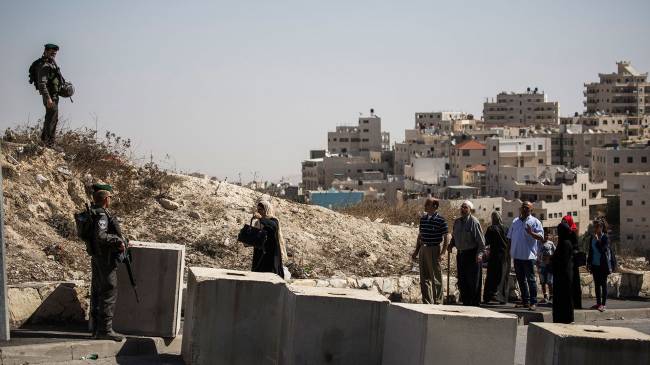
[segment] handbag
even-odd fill
[[[245,224],[238,234],[237,240],[243,244],[248,247],[263,248],[265,243],[267,239],[267,232],[264,230],[253,226],[252,223],[254,218],[251,218],[250,224]]]
[[[578,267],[582,266],[586,266],[587,260],[586,253],[581,251],[579,251],[574,254],[574,265]]]

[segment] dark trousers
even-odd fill
[[[50,145],[54,143],[56,133],[56,129],[58,122],[58,98],[54,97],[52,100],[54,104],[51,108],[47,108],[46,100],[43,101],[46,107],[46,111],[43,124],[41,139],[45,144]]]
[[[459,251],[457,255],[458,286],[460,293],[460,299],[465,306],[479,306],[482,282],[482,273],[480,264],[476,262],[477,254],[477,249],[468,249],[470,250]]]
[[[518,283],[520,288],[522,300],[522,304],[529,304],[533,305],[537,303],[537,289],[535,275],[535,260],[521,260],[515,259],[514,262],[515,271]]]
[[[597,305],[606,305],[607,291],[607,278],[609,274],[606,269],[604,269],[599,266],[592,266],[591,270],[594,281],[595,286],[595,290]]]
[[[90,306],[90,315],[94,332],[103,333],[112,330],[112,324],[117,296],[117,266],[115,262],[109,262],[105,257],[99,256],[93,256],[91,260],[92,270],[91,295]]]

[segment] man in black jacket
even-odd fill
[[[43,124],[41,139],[46,145],[52,145],[54,141],[58,119],[58,112],[59,92],[62,85],[62,81],[59,68],[55,61],[55,58],[59,49],[58,45],[52,44],[45,44],[40,68],[37,71],[37,87],[42,97],[46,112]]]
[[[93,188],[93,204],[91,208],[91,213],[93,217],[93,236],[91,244],[92,250],[91,262],[92,266],[91,309],[90,314],[94,339],[109,339],[122,342],[123,336],[114,332],[112,328],[112,324],[117,296],[117,270],[120,253],[125,252],[126,248],[118,220],[107,211],[112,195],[112,187],[108,185],[95,184]]]

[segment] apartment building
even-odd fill
[[[606,182],[596,183],[590,181],[588,171],[581,169],[568,169],[560,167],[554,167],[550,169],[555,171],[554,176],[536,182],[532,181],[526,182],[515,182],[514,187],[515,198],[511,200],[505,200],[503,207],[504,216],[510,221],[518,216],[522,201],[531,201],[534,207],[533,213],[542,223],[543,227],[553,232],[564,215],[571,215],[577,223],[579,235],[585,232],[592,218],[596,216],[599,210],[603,210],[608,203],[604,193],[607,187]]]
[[[357,126],[337,126],[334,132],[328,132],[328,151],[332,154],[343,154],[353,156],[365,154],[370,151],[384,151],[390,149],[390,141],[389,132],[381,132],[381,118],[375,114],[372,109],[370,116],[365,116],[359,117]]]
[[[355,180],[361,179],[370,172],[378,173],[385,178],[391,171],[391,166],[390,161],[383,160],[381,152],[373,152],[370,157],[362,156],[345,156],[331,155],[323,159],[323,182],[325,188],[329,188],[334,180],[344,181],[348,179]]]
[[[648,209],[650,206],[650,172],[638,172],[636,173],[623,173],[620,177],[621,188],[620,205],[620,235],[622,247],[634,249],[646,249],[650,248],[650,218],[648,215]]]
[[[566,124],[560,126],[559,130],[543,134],[551,139],[551,163],[554,165],[562,165],[571,168],[579,167],[590,168],[591,164],[593,147],[603,147],[607,145],[618,144],[624,139],[624,134],[616,132],[603,132],[599,130],[586,129],[586,126],[579,124]]]
[[[501,196],[510,199],[514,198],[514,182],[536,181],[546,166],[551,164],[551,138],[535,137],[537,138],[491,138],[486,141],[487,183],[487,194],[493,196]]]
[[[429,129],[439,131],[450,128],[451,122],[455,120],[469,120],[471,115],[463,112],[453,111],[448,111],[446,112],[419,112],[415,113],[415,129],[421,130],[425,130]]]
[[[559,102],[548,101],[547,95],[543,92],[539,93],[536,87],[533,91],[529,88],[526,93],[502,92],[497,95],[496,100],[486,100],[483,109],[483,118],[486,128],[494,127],[513,126],[556,126],[559,124],[560,112]]]
[[[650,115],[632,116],[633,115],[613,114],[615,115],[597,113],[593,115],[584,115],[565,118],[561,118],[561,125],[582,125],[584,130],[605,133],[615,133],[624,135],[625,139],[629,139],[650,138]]]
[[[312,190],[316,190],[326,188],[325,181],[325,177],[323,165],[323,158],[314,158],[312,159],[304,160],[302,163],[302,185],[303,189],[307,191]]]
[[[481,165],[486,163],[486,144],[473,140],[467,140],[452,146],[450,160],[450,172],[452,176],[461,176],[463,171],[467,168],[477,165]]]
[[[592,158],[591,175],[593,180],[598,182],[603,181],[607,181],[607,194],[619,194],[621,189],[620,175],[626,173],[645,172],[650,171],[650,145],[633,145],[626,147],[620,146],[592,148]]]
[[[413,129],[409,129],[405,131],[405,142],[401,143],[395,143],[394,150],[394,171],[396,175],[405,175],[405,165],[412,164],[414,158],[448,158],[451,146],[449,136],[435,134],[430,131]]]
[[[586,108],[586,114],[594,114],[598,112],[605,114],[616,114],[636,116],[641,116],[646,114],[650,114],[650,84],[647,79],[648,73],[641,73],[632,66],[630,61],[621,61],[617,63],[617,72],[609,74],[599,74],[599,82],[587,83],[584,84],[585,88],[584,95],[586,98],[584,104]]]

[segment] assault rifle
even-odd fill
[[[140,303],[139,299],[139,295],[138,295],[136,282],[134,277],[131,264],[132,260],[131,255],[129,249],[129,240],[125,238],[122,234],[121,229],[118,229],[117,235],[121,238],[125,246],[124,252],[120,253],[119,257],[119,261],[124,263],[126,267],[130,282],[134,292],[137,303]],[[104,209],[110,220],[111,218],[107,209]]]

